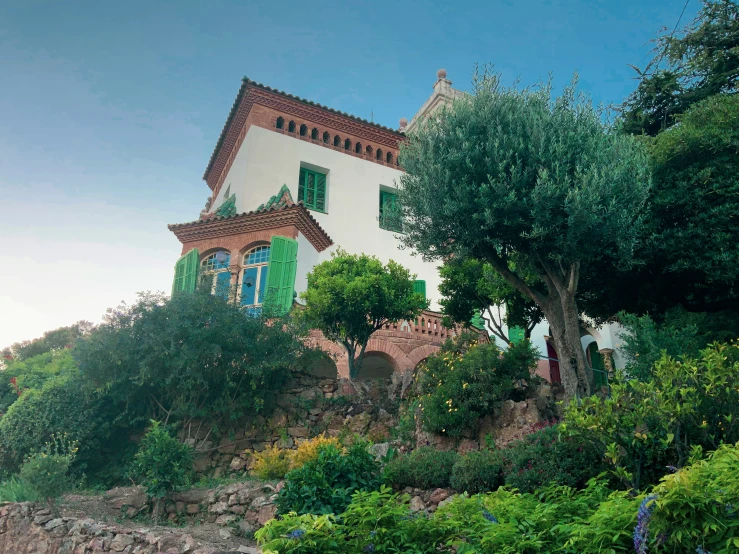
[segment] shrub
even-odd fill
[[[739,548],[739,443],[733,446],[725,445],[718,449],[705,460],[699,461],[663,478],[661,483],[653,490],[656,497],[656,506],[653,513],[653,519],[649,526],[651,537],[661,536],[666,537],[665,552],[696,552],[699,546],[704,552],[736,552]]]
[[[42,451],[31,454],[22,465],[20,471],[20,479],[32,487],[47,503],[58,517],[55,501],[58,497],[71,488],[72,483],[69,474],[70,466],[77,451],[76,443],[68,441],[65,437],[53,437],[52,442],[48,443]]]
[[[681,467],[688,461],[692,447],[700,446],[706,450],[714,450],[722,444],[732,444],[739,440],[739,389],[735,384],[739,368],[739,343],[729,345],[716,343],[701,351],[699,358],[689,358],[679,361],[665,355],[655,364],[651,382],[641,382],[634,379],[613,383],[609,398],[589,397],[580,404],[573,402],[566,409],[564,422],[561,427],[567,434],[595,444],[613,466],[614,473],[627,487],[642,488],[645,484],[656,483],[665,472],[665,466]]]
[[[473,494],[484,492],[493,491],[503,484],[503,461],[499,451],[491,450],[481,450],[460,455],[453,467],[450,482],[452,488],[458,491]]]
[[[141,441],[138,451],[135,456],[131,473],[140,478],[148,497],[155,500],[154,516],[157,520],[160,512],[161,501],[171,492],[180,487],[189,484],[193,466],[192,449],[188,446],[181,443],[169,433],[168,429],[157,422],[152,422],[152,425]]]
[[[368,450],[368,444],[358,441],[344,452],[332,444],[321,447],[317,458],[308,462],[298,469],[290,471],[286,476],[285,486],[279,493],[277,501],[279,513],[284,514],[292,511],[302,514],[339,514],[346,508],[354,492],[378,489],[381,483],[380,467]]]
[[[456,451],[441,451],[431,447],[423,447],[413,451],[411,454],[400,456],[391,461],[385,466],[384,475],[385,481],[399,487],[413,487],[427,489],[449,487],[453,468],[459,456]]]
[[[519,440],[513,442],[506,448],[500,451],[503,460],[505,476],[505,484],[522,492],[530,493],[541,487],[550,483],[582,489],[591,478],[606,470],[602,455],[595,445],[574,437],[560,437],[559,426],[551,426],[532,433]]]
[[[427,431],[458,437],[464,429],[474,429],[480,418],[491,412],[498,403],[511,397],[519,381],[531,378],[531,370],[536,362],[536,355],[529,340],[512,345],[502,353],[494,343],[476,344],[469,334],[464,334],[454,342],[448,341],[437,355],[429,357],[419,376],[419,388],[422,424]]]
[[[255,462],[252,471],[258,478],[267,480],[274,479],[282,479],[290,469],[291,460],[290,459],[290,451],[274,446],[270,446],[263,451],[255,454]]]
[[[12,477],[0,484],[0,502],[34,502],[40,499],[38,492],[27,482],[15,477]]]
[[[326,446],[331,445],[338,448],[340,445],[338,438],[332,437],[326,437],[322,434],[303,442],[298,445],[297,449],[291,451],[289,455],[290,459],[290,469],[297,469],[301,467],[306,463],[317,458],[319,453],[320,449]]]

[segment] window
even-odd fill
[[[386,161],[388,164],[392,164],[393,160],[393,156],[392,152],[388,152],[386,155]]]
[[[319,136],[319,132],[317,128],[313,128],[311,132],[311,139],[314,140],[318,140]]]
[[[283,117],[278,117],[276,121],[276,128],[279,129],[283,129],[284,127],[284,123],[285,121]]]
[[[249,314],[255,316],[260,314],[267,283],[268,264],[270,255],[270,246],[258,246],[245,254],[241,280],[239,299],[240,305],[246,307]]]
[[[323,142],[324,144],[328,144],[330,140],[330,136],[329,132],[325,131],[323,134]]]
[[[352,144],[350,139],[348,137],[344,142],[344,149],[347,150],[351,150]]]
[[[290,121],[288,125],[288,131],[292,133],[294,133],[296,130],[296,125],[294,121]]]
[[[380,190],[379,203],[379,222],[382,229],[398,232],[402,232],[402,214],[398,197],[396,193],[384,190]]]
[[[206,287],[210,287],[211,293],[229,299],[231,274],[228,268],[230,260],[230,254],[225,251],[218,251],[206,257],[201,263],[200,281]]]
[[[303,202],[306,207],[310,209],[326,213],[326,175],[303,168],[301,168],[299,173],[298,196],[298,200]]]
[[[355,146],[355,153],[360,154],[362,153],[362,147],[361,143],[357,142]]]
[[[415,280],[413,284],[414,288],[414,293],[419,293],[423,295],[424,299],[426,299],[426,284],[425,280]]]
[[[306,136],[308,132],[308,128],[307,125],[303,124],[301,124],[299,133],[301,137],[302,136]]]
[[[335,147],[339,147],[341,142],[340,136],[339,135],[335,135],[333,141],[334,148]]]

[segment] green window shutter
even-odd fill
[[[196,288],[199,268],[199,254],[196,247],[182,256],[177,262],[175,266],[175,276],[172,291],[172,296],[181,292],[194,292]]]
[[[298,201],[302,201],[305,206],[310,209],[325,212],[326,210],[326,175],[303,168],[301,168],[299,173],[298,194]]]
[[[265,309],[268,313],[282,315],[288,312],[292,306],[293,302],[297,265],[297,241],[283,236],[273,236],[271,240],[270,251],[267,274],[267,291],[265,297]]]
[[[525,330],[521,327],[517,326],[513,326],[508,329],[508,333],[509,339],[512,343],[517,343],[522,341],[525,337]]]
[[[425,280],[415,280],[414,283],[414,292],[417,293],[423,294],[424,299],[426,299],[426,284]]]

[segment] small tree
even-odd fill
[[[384,266],[377,258],[365,255],[351,255],[340,249],[333,253],[332,258],[317,265],[308,276],[308,288],[301,296],[306,305],[302,316],[308,325],[321,331],[329,339],[343,345],[348,355],[350,377],[355,378],[361,368],[366,347],[371,335],[389,322],[404,320],[414,320],[428,305],[422,294],[414,292],[412,277],[408,270],[391,260]]]
[[[440,268],[441,283],[439,291],[444,296],[440,302],[445,316],[445,324],[450,327],[452,323],[468,324],[477,314],[482,313],[482,318],[488,323],[493,334],[509,345],[511,341],[509,335],[502,329],[505,324],[509,330],[513,327],[521,327],[524,331],[524,338],[530,338],[532,330],[543,319],[543,313],[535,302],[522,294],[495,271],[490,264],[471,258],[452,258],[444,263]]]
[[[143,438],[134,459],[132,473],[141,479],[148,497],[154,500],[154,518],[157,522],[161,512],[161,502],[171,492],[189,483],[193,462],[191,447],[181,443],[169,433],[168,429],[157,422],[153,421],[151,427]]]
[[[578,297],[589,291],[580,288],[580,276],[597,271],[602,279],[619,279],[613,273],[634,263],[632,253],[641,235],[650,180],[646,150],[635,139],[614,133],[591,103],[570,85],[560,97],[553,100],[551,86],[520,90],[501,87],[498,77],[484,73],[475,78],[473,94],[458,101],[411,134],[400,150],[405,174],[401,176],[400,196],[404,209],[404,243],[420,252],[427,259],[445,259],[452,255],[477,258],[490,264],[507,282],[538,305],[548,320],[559,356],[563,383],[568,398],[590,394],[590,381],[580,335]]]
[[[42,450],[29,455],[20,470],[20,477],[22,481],[28,484],[45,500],[55,516],[59,517],[59,511],[56,503],[56,499],[71,488],[72,484],[68,471],[77,451],[77,443],[68,441],[66,436],[52,436],[52,441],[46,444]]]

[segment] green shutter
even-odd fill
[[[297,241],[283,236],[273,236],[271,240],[270,253],[267,274],[267,291],[265,297],[265,311],[269,314],[282,315],[288,312],[292,306],[293,302],[297,265]]]
[[[509,340],[513,343],[517,343],[522,341],[525,337],[525,330],[521,327],[517,326],[513,326],[508,329]]]
[[[426,284],[425,280],[415,280],[414,283],[414,292],[417,293],[423,294],[424,299],[426,299]]]
[[[310,209],[325,212],[326,210],[326,175],[324,174],[301,168],[299,172],[298,195],[298,201],[302,201],[305,206]]]
[[[316,199],[315,204],[316,210],[320,211],[325,212],[326,196],[326,176],[321,174],[316,174],[316,181],[315,179],[316,187]]]
[[[175,276],[172,291],[172,296],[180,292],[194,292],[196,288],[199,268],[199,254],[197,248],[193,248],[179,259],[175,266]]]
[[[306,169],[301,168],[299,173],[298,196],[298,201],[305,203],[305,189]]]

